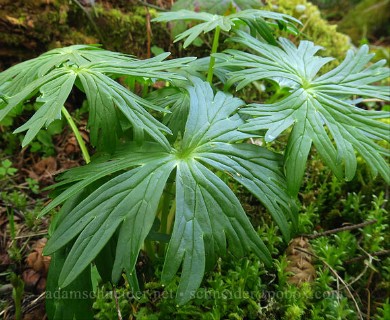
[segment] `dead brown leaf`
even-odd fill
[[[292,239],[286,251],[288,265],[285,271],[291,273],[287,281],[291,284],[300,285],[303,283],[312,282],[314,281],[316,274],[315,268],[312,264],[312,255],[309,255],[312,251],[311,247],[307,238],[301,237]]]

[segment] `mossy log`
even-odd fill
[[[157,12],[153,9],[144,7],[137,1],[102,1],[36,0],[0,0],[0,70],[4,69],[15,63],[34,57],[50,49],[80,43],[87,44],[102,43],[105,49],[120,51],[142,57],[146,57],[148,53],[148,27],[149,21],[148,16],[153,18]],[[170,33],[164,25],[151,24],[151,35],[153,44],[166,50],[170,50]]]
[[[373,41],[383,38],[390,38],[390,0],[363,0],[343,18],[339,25],[340,31],[347,33],[355,44],[359,44],[360,41],[366,39]]]

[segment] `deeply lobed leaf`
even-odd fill
[[[11,96],[16,94],[27,86],[30,82],[48,74],[50,72],[66,63],[72,65],[74,64],[79,66],[98,61],[125,62],[136,60],[135,58],[125,54],[103,50],[97,46],[87,45],[74,45],[69,47],[54,49],[47,52],[34,59],[28,60],[18,64],[0,73],[0,84],[5,83],[4,89],[4,93]]]
[[[57,119],[61,119],[61,110],[72,89],[76,78],[76,74],[72,72],[67,72],[40,87],[41,96],[36,101],[43,104],[34,115],[23,125],[18,128],[15,133],[21,132],[28,130],[22,142],[23,147],[30,143],[34,137],[38,134],[39,130],[44,126],[47,128],[51,122]]]
[[[389,152],[375,142],[379,140],[390,141],[389,125],[379,119],[389,117],[389,113],[385,112],[364,110],[355,106],[350,99],[352,95],[380,99],[389,100],[389,88],[372,84],[388,77],[389,69],[384,67],[385,61],[380,61],[365,68],[373,55],[368,53],[368,47],[364,46],[355,53],[350,49],[345,59],[337,68],[321,76],[317,75],[321,67],[332,59],[315,56],[320,47],[303,40],[297,48],[288,39],[280,39],[280,48],[276,48],[243,33],[231,40],[245,44],[257,54],[241,52],[236,50],[227,50],[228,55],[218,55],[225,60],[221,65],[229,64],[241,68],[241,70],[232,72],[228,84],[237,83],[237,90],[256,80],[269,79],[289,88],[290,94],[278,102],[271,104],[253,104],[241,111],[255,117],[240,127],[244,132],[266,130],[265,141],[272,141],[288,128],[292,127],[285,155],[285,168],[287,176],[288,188],[293,195],[297,194],[303,177],[307,157],[313,143],[324,161],[340,179],[344,175],[348,181],[354,177],[357,164],[355,150],[363,157],[371,168],[374,175],[378,173],[388,182],[390,182],[389,166],[383,156],[388,156]]]
[[[272,258],[267,249],[254,230],[234,193],[213,173],[200,163],[194,160],[180,162],[177,167],[176,188],[176,212],[174,228],[167,252],[162,277],[163,282],[170,282],[182,263],[182,270],[177,297],[178,303],[185,303],[193,297],[203,278],[207,260],[215,261],[217,257],[225,255],[227,242],[229,243],[229,250],[237,256],[242,256],[244,252],[250,249],[256,253],[260,259],[269,265]]]

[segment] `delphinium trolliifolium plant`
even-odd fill
[[[63,105],[74,85],[85,93],[89,107],[89,124],[92,145],[99,151],[86,166],[73,169],[64,174],[55,188],[61,192],[41,214],[47,213],[62,203],[62,208],[56,217],[45,252],[52,255],[52,265],[48,280],[48,292],[92,291],[90,263],[95,264],[103,280],[117,284],[124,270],[132,289],[138,288],[135,265],[145,239],[151,237],[156,220],[160,219],[163,227],[160,231],[168,243],[162,275],[163,283],[169,283],[181,267],[181,274],[177,294],[178,304],[187,303],[200,285],[205,271],[212,267],[217,257],[226,255],[227,248],[234,256],[241,256],[250,249],[268,266],[272,263],[271,255],[252,226],[236,196],[218,175],[225,174],[244,186],[266,206],[287,242],[297,222],[295,198],[301,183],[311,145],[315,145],[320,155],[338,177],[352,178],[356,170],[356,151],[368,162],[374,173],[378,172],[389,182],[388,167],[384,157],[389,152],[374,141],[388,139],[388,125],[381,121],[388,113],[364,110],[355,106],[357,96],[388,100],[387,88],[371,85],[387,77],[388,70],[382,61],[365,68],[371,57],[365,46],[355,53],[351,51],[341,65],[328,73],[318,76],[318,70],[331,59],[314,56],[319,47],[306,40],[297,47],[285,39],[274,40],[270,26],[273,22],[283,28],[291,28],[292,17],[264,12],[247,11],[225,17],[181,12],[181,18],[205,21],[178,37],[191,42],[201,33],[215,30],[213,57],[210,61],[207,82],[187,74],[190,58],[166,60],[167,53],[144,61],[129,56],[111,52],[92,46],[75,46],[55,50],[11,68],[0,74],[0,119],[25,101],[36,97],[39,109],[17,132],[28,130],[22,145],[28,144],[44,126],[66,114]],[[255,104],[246,108],[244,101],[212,88],[213,71],[219,71],[228,81],[226,87],[237,84],[237,90],[259,79],[267,79],[289,89],[289,94],[280,101],[270,105]],[[47,310],[51,319],[92,317],[89,299],[54,299],[48,301]],[[120,77],[148,85],[156,79],[180,81],[154,93],[154,100],[143,99],[116,80]],[[233,40],[248,48],[252,53],[232,49],[222,54],[216,54],[219,30],[228,31],[240,21],[247,25],[254,36],[238,29]],[[263,147],[244,142],[266,130],[265,141],[273,141],[282,131],[292,128],[283,158]],[[173,216],[167,217],[172,210],[161,211],[168,185],[174,194],[172,202]],[[150,114],[145,108],[166,114],[162,123]],[[172,230],[167,227],[166,219],[174,219]],[[166,15],[159,20],[166,21],[170,17]],[[166,93],[173,93],[177,99],[173,99]],[[282,171],[283,160],[287,181]],[[132,135],[125,130],[132,127]],[[254,38],[257,33],[263,40]],[[236,72],[227,71],[233,66]],[[170,103],[155,103],[164,100]]]
[[[133,274],[139,252],[155,220],[159,202],[169,177],[173,174],[176,186],[175,195],[176,208],[175,219],[167,250],[162,277],[163,282],[169,282],[182,264],[181,277],[177,297],[179,303],[184,303],[190,299],[200,284],[206,268],[212,266],[218,256],[226,255],[226,245],[234,255],[241,256],[246,250],[253,250],[268,266],[272,260],[269,252],[251,225],[234,193],[213,171],[217,170],[228,174],[254,194],[268,209],[280,228],[286,240],[290,237],[290,222],[296,223],[295,203],[285,190],[285,181],[280,169],[280,156],[264,148],[241,142],[251,136],[236,129],[245,123],[237,113],[238,108],[243,105],[243,101],[223,92],[214,93],[209,84],[193,77],[192,84],[187,88],[190,102],[189,112],[181,142],[168,150],[156,142],[148,141],[140,145],[135,142],[130,142],[114,153],[112,161],[92,163],[88,166],[74,169],[64,175],[61,184],[72,184],[47,207],[45,212],[65,201],[70,201],[87,187],[105,176],[112,177],[79,203],[62,212],[64,217],[46,247],[46,253],[53,253],[75,239],[59,277],[59,286],[67,286],[92,262],[102,249],[117,233],[115,258],[113,262],[112,277],[115,282],[119,280],[122,270],[126,270],[129,277]]]

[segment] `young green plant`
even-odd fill
[[[301,23],[297,20],[290,16],[282,14],[259,10],[249,9],[225,15],[212,14],[205,12],[197,12],[186,10],[182,10],[162,13],[152,21],[159,22],[163,22],[187,20],[194,21],[202,21],[202,22],[177,35],[175,39],[175,42],[185,39],[183,47],[186,48],[203,33],[207,33],[214,30],[214,36],[211,50],[207,76],[207,80],[211,85],[213,82],[213,76],[215,64],[215,58],[213,54],[217,53],[221,31],[229,32],[233,29],[238,29],[244,24],[249,27],[252,34],[261,36],[267,42],[274,45],[277,44],[273,34],[273,31],[264,19],[271,20],[270,24],[277,24],[280,28],[284,28],[296,33],[296,30],[293,23]]]
[[[388,76],[388,69],[380,62],[365,68],[371,57],[365,47],[355,53],[349,52],[344,62],[332,71],[317,77],[318,70],[330,59],[314,56],[319,47],[305,40],[297,47],[285,39],[275,40],[264,18],[289,27],[295,18],[263,11],[245,10],[225,17],[185,11],[165,14],[156,20],[198,19],[204,22],[180,34],[178,39],[187,38],[184,45],[188,45],[203,32],[219,29],[228,32],[241,21],[270,43],[261,41],[242,31],[236,30],[237,36],[233,39],[257,54],[231,50],[223,54],[212,53],[221,62],[216,64],[210,59],[207,82],[188,74],[194,58],[167,60],[169,53],[142,61],[129,56],[104,50],[94,46],[75,46],[53,50],[35,59],[21,63],[0,74],[0,120],[20,104],[35,97],[41,108],[16,132],[27,131],[22,146],[29,143],[41,129],[60,117],[65,102],[74,85],[85,94],[89,109],[90,142],[98,151],[89,164],[66,172],[55,187],[59,191],[57,197],[42,211],[43,215],[62,203],[61,211],[55,218],[45,252],[52,255],[47,292],[60,292],[59,298],[48,299],[47,310],[50,319],[92,319],[91,299],[60,299],[71,292],[92,292],[91,265],[95,264],[103,281],[117,284],[124,271],[133,290],[138,289],[135,267],[140,250],[146,239],[156,236],[155,226],[162,223],[161,235],[168,243],[162,275],[163,283],[169,283],[181,267],[181,276],[177,291],[177,303],[184,304],[194,296],[201,283],[206,270],[212,268],[217,258],[226,255],[228,249],[237,258],[251,249],[267,267],[272,264],[272,256],[251,224],[235,194],[219,176],[225,174],[248,190],[267,208],[287,242],[297,225],[297,209],[295,199],[301,183],[311,145],[315,145],[321,156],[338,177],[352,178],[356,170],[356,150],[368,162],[374,173],[378,172],[388,181],[387,150],[374,141],[389,140],[387,123],[381,121],[389,113],[363,110],[355,106],[357,97],[388,99],[388,88],[372,85]],[[227,79],[227,85],[237,85],[237,89],[259,79],[275,82],[289,90],[282,100],[269,105],[258,104],[245,108],[245,102],[228,93],[212,90],[213,71],[217,71]],[[285,177],[283,171],[283,156],[262,147],[244,142],[249,138],[265,134],[266,141],[272,141],[291,126],[293,127],[284,155]],[[139,82],[144,85],[157,79],[170,82],[171,86],[157,90],[147,100],[120,84],[123,78],[129,83]],[[174,212],[173,231],[167,235],[169,222],[167,216]],[[174,190],[172,198],[162,196],[164,191]],[[161,203],[161,197],[173,204]],[[165,212],[157,218],[159,208]],[[152,110],[157,117],[145,110]]]

